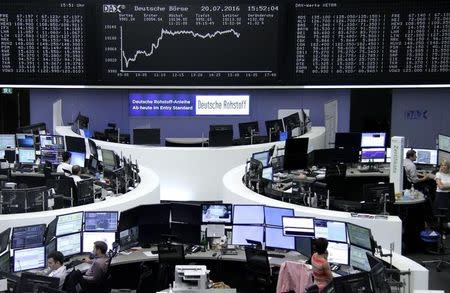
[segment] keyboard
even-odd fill
[[[221,252],[222,255],[236,255],[238,254],[237,250],[233,249],[222,249]]]
[[[279,258],[283,258],[286,256],[283,254],[270,253],[269,252],[268,257]]]

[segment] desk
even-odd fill
[[[55,217],[59,215],[83,211],[123,211],[140,205],[149,204],[155,204],[160,202],[159,191],[159,177],[151,170],[144,167],[140,167],[140,171],[141,183],[134,189],[121,196],[113,197],[109,197],[107,200],[86,205],[49,211],[28,213],[0,215],[0,232],[10,227],[40,224],[49,224]]]
[[[139,166],[150,168],[156,172],[160,178],[161,192],[161,200],[192,201],[207,201],[222,200],[221,183],[224,175],[231,169],[244,163],[253,153],[268,150],[275,144],[278,148],[284,147],[285,141],[260,144],[224,147],[207,147],[203,148],[197,147],[174,147],[146,146],[114,143],[96,140],[96,144],[103,148],[112,150],[127,157],[132,156],[133,162],[137,159]],[[311,131],[301,136],[309,138],[308,151],[325,147],[325,127],[313,127]],[[79,136],[68,127],[56,127],[55,134],[70,136]]]
[[[165,145],[169,147],[202,147],[202,143],[204,144],[203,146],[208,146],[208,139],[206,138],[165,138]]]

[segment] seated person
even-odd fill
[[[81,171],[81,167],[77,165],[74,165],[72,168],[72,175],[69,176],[72,178],[73,178],[75,184],[76,184],[80,181],[82,181],[82,178],[80,176]]]
[[[62,161],[57,167],[57,173],[65,173],[66,176],[70,176],[72,173],[72,165],[70,164],[71,158],[71,153],[66,151],[62,153]]]
[[[415,150],[411,149],[412,150],[407,151],[405,160],[404,161],[404,168],[406,175],[408,181],[413,184],[415,188],[424,191],[424,186],[431,182],[432,178],[433,179],[431,175],[427,174],[423,176],[419,175],[418,175],[417,171],[416,166],[414,162],[417,158]]]
[[[62,289],[65,279],[67,274],[66,267],[64,264],[64,255],[60,252],[58,251],[54,251],[48,254],[47,258],[48,266],[51,271],[48,274],[49,277],[55,277],[60,279],[59,288],[60,289]]]
[[[328,283],[332,281],[332,275],[330,266],[327,260],[328,255],[327,246],[328,248],[328,243],[327,239],[323,238],[319,238],[315,240],[315,252],[311,258],[311,264],[313,268],[313,272],[314,282],[318,287],[320,293]]]
[[[437,209],[442,208],[450,209],[450,205],[450,163],[444,159],[441,163],[440,168],[438,173],[436,173],[435,179],[437,184],[436,195],[434,203],[435,210],[436,210],[435,214],[439,214]],[[447,211],[447,221],[449,214]]]

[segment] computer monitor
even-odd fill
[[[12,233],[12,238],[11,243],[12,241],[11,249],[17,249],[32,248],[42,246],[44,241],[44,233],[46,228],[46,224],[39,224],[37,225],[24,226],[18,227],[14,227]]]
[[[368,161],[378,162],[382,163],[385,162],[386,152],[385,148],[362,148],[361,151],[361,162],[370,162]]]
[[[139,226],[135,226],[130,228],[119,232],[119,241],[120,249],[121,251],[126,250],[139,244]]]
[[[209,136],[209,146],[231,146],[233,142],[233,129],[232,125],[210,125]]]
[[[9,149],[14,149],[16,146],[16,139],[14,134],[0,134],[0,150]]]
[[[438,134],[438,150],[442,150],[446,152],[450,152],[450,136],[449,136],[442,134]]]
[[[253,122],[239,123],[239,132],[240,138],[244,138],[249,137],[253,134],[254,135],[259,133],[259,126],[257,121],[251,121]]]
[[[367,255],[367,253],[371,253],[370,251],[353,245],[350,245],[350,264],[352,267],[361,271],[370,271],[371,268],[369,262]]]
[[[34,138],[33,134],[16,134],[17,144],[18,148],[33,148],[34,150]]]
[[[57,218],[56,218],[50,222],[47,226],[45,233],[45,244],[47,244],[56,236],[56,232]]]
[[[54,239],[48,242],[45,246],[46,254],[47,256],[51,253],[55,251],[56,251],[56,238],[54,238]]]
[[[359,273],[333,278],[333,282],[335,293],[351,293],[355,292],[362,293],[372,293],[372,290],[370,280],[370,276],[368,272]]]
[[[261,162],[262,163],[263,167],[267,167],[269,164],[270,155],[269,151],[263,151],[261,152],[253,153],[252,156],[252,158]]]
[[[45,246],[40,246],[36,247],[24,249],[15,249],[13,256],[13,272],[19,272],[34,269],[40,269],[46,267],[46,263]]]
[[[274,248],[291,250],[295,250],[295,237],[291,236],[287,236],[283,235],[283,229],[276,227],[266,227],[265,230],[265,239],[266,247],[270,248]]]
[[[361,135],[361,148],[385,148],[386,146],[386,133],[384,132],[363,132]]]
[[[139,243],[140,243],[142,247],[150,247],[151,245],[160,243],[167,240],[164,236],[165,235],[171,235],[170,227],[169,223],[165,224],[143,224],[139,225]]]
[[[55,235],[56,237],[64,235],[69,234],[80,232],[82,231],[83,216],[83,212],[78,212],[74,213],[62,215],[59,215],[57,218],[56,232]]]
[[[43,165],[47,162],[49,162],[53,165],[57,165],[62,162],[62,155],[61,157],[62,152],[49,150],[41,150],[41,165]]]
[[[161,133],[160,128],[148,128],[144,129],[133,129],[133,143],[137,145],[159,145],[161,142]]]
[[[246,224],[263,225],[264,223],[264,206],[262,205],[234,205],[233,216],[233,224]]]
[[[139,224],[165,224],[169,225],[171,206],[170,204],[156,204],[152,205],[145,205],[141,206],[138,210],[138,216]]]
[[[298,112],[297,112],[283,118],[284,128],[288,133],[289,138],[292,134],[292,131],[293,129],[301,127],[300,116]]]
[[[355,245],[362,248],[372,251],[371,233],[370,229],[353,224],[347,222],[347,226],[349,238],[349,242],[351,245]]]
[[[312,244],[313,238],[309,237],[294,237],[295,239],[295,250],[304,256],[308,258],[310,258],[311,257],[313,252],[312,249]]]
[[[331,263],[341,264],[348,265],[349,263],[349,247],[347,243],[340,243],[336,242],[328,241],[328,249],[327,247],[328,255],[328,262]]]
[[[11,269],[10,264],[10,254],[9,250],[0,255],[0,271],[2,272],[9,273]]]
[[[193,244],[195,245],[200,244],[201,238],[201,225],[199,224],[195,224],[175,223],[171,223],[171,230],[170,234],[174,236],[176,241],[185,244]]]
[[[358,132],[345,132],[347,133],[341,132],[339,132],[335,134],[335,148],[350,149],[355,149],[359,150],[361,147],[362,134]]]
[[[110,169],[114,169],[118,166],[118,162],[116,161],[116,157],[113,150],[102,149],[102,161],[104,166]]]
[[[438,151],[434,149],[423,149],[413,148],[416,152],[417,159],[416,159],[415,163],[419,165],[438,165],[437,154]],[[404,158],[406,158],[406,151],[405,153]]]
[[[79,137],[65,136],[65,138],[66,150],[71,152],[86,153],[86,149],[85,138]]]
[[[64,138],[63,136],[55,135],[41,135],[39,136],[40,140],[40,149],[43,150],[51,150],[55,151],[60,150],[64,150]]]
[[[83,252],[85,253],[89,253],[93,251],[94,243],[94,242],[98,241],[102,241],[106,243],[108,251],[113,248],[113,244],[115,241],[116,237],[116,233],[114,232],[83,232]]]
[[[176,222],[188,224],[201,224],[201,207],[200,205],[180,203],[172,203],[171,206],[171,220],[172,222]]]
[[[269,226],[275,226],[280,227],[284,226],[282,220],[283,216],[289,217],[293,217],[294,215],[294,210],[289,208],[284,208],[268,206],[264,206],[265,225]]]
[[[315,233],[315,238],[325,238],[330,241],[347,243],[347,230],[345,222],[341,222],[321,219],[314,219]]]
[[[19,158],[19,163],[24,164],[34,164],[34,163],[36,159],[36,153],[35,149],[31,149],[19,148],[18,154]]]
[[[104,232],[116,232],[118,224],[118,211],[110,211],[108,212],[84,212],[85,222],[84,231],[88,231],[95,232],[93,231]]]
[[[250,243],[246,241],[248,240],[254,241],[262,243],[264,242],[264,228],[263,226],[241,225],[233,225],[232,230],[232,244],[235,245],[245,245],[243,246],[250,245]]]
[[[85,167],[86,155],[85,153],[70,151],[71,155],[71,164],[73,165],[77,165],[83,168]]]
[[[60,279],[56,277],[51,277],[37,274],[25,272],[21,274],[20,286],[20,290],[18,290],[22,293],[33,293],[38,292],[38,287],[43,286],[50,288],[56,289],[59,287]]]
[[[266,131],[267,135],[271,137],[270,140],[271,141],[277,141],[279,140],[280,132],[284,132],[283,122],[281,119],[277,119],[275,120],[271,120],[265,121]]]
[[[307,156],[308,144],[309,138],[292,138],[286,140],[285,144],[284,163],[284,169],[288,170],[307,169]]]
[[[78,196],[77,201],[77,205],[82,205],[92,203],[94,202],[94,179],[92,178],[88,178],[90,179],[85,179],[78,182],[76,187],[77,189],[77,194]]]
[[[368,203],[372,203],[379,204],[383,202],[384,200],[385,195],[386,197],[386,201],[389,202],[393,203],[395,202],[395,198],[394,183],[373,183],[369,184],[364,184],[363,187],[363,197],[365,202]]]
[[[0,254],[7,250],[9,245],[11,230],[11,228],[9,228],[0,233]]]
[[[367,257],[369,261],[371,269],[370,270],[370,275],[372,283],[373,292],[376,293],[381,293],[390,292],[390,287],[386,280],[385,266],[384,266],[383,262],[369,253],[367,253]]]
[[[271,167],[265,167],[267,168],[263,168],[262,173],[262,174],[261,178],[266,180],[271,181],[273,180],[273,168]]]
[[[57,251],[59,251],[66,257],[78,254],[82,252],[81,244],[82,246],[82,234],[80,233],[73,233],[75,234],[70,234],[62,236],[57,237],[56,240],[56,247]],[[91,246],[91,250],[92,252],[92,248]]]
[[[91,139],[88,139],[88,142],[90,153],[92,156],[98,159],[98,151],[96,143]]]
[[[450,153],[440,150],[438,150],[438,163],[441,164],[444,160],[449,162],[450,160]]]
[[[210,223],[212,224],[217,223],[230,224],[232,221],[232,204],[202,204],[201,208],[202,210],[202,222],[205,223]]]
[[[283,231],[284,235],[290,236],[307,237],[314,237],[315,232],[314,227],[314,219],[305,217],[290,217],[282,216]]]

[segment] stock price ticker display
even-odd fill
[[[142,3],[103,6],[102,20],[103,36],[103,80],[132,84],[145,82],[168,83],[179,83],[192,82],[196,83],[213,82],[237,83],[272,82],[278,80],[278,56],[279,52],[278,25],[280,8],[278,4],[225,4],[209,2],[192,4],[158,4]]]
[[[427,1],[409,0],[391,0],[387,1],[371,0],[350,0],[328,1],[298,0],[295,4],[295,61],[295,75],[297,84],[420,84],[449,83],[450,63],[450,0],[431,0]]]
[[[54,84],[61,83],[84,83],[86,71],[86,34],[85,27],[86,15],[85,4],[73,2],[23,1],[0,1],[0,79],[2,83],[50,83]]]

